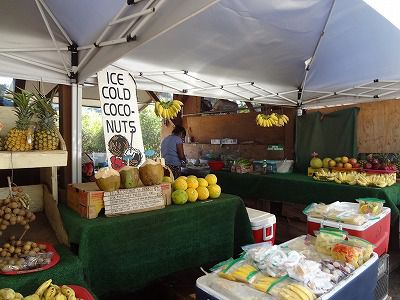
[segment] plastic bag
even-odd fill
[[[311,289],[304,285],[298,282],[286,277],[282,277],[280,280],[275,283],[269,291],[269,293],[277,299],[281,300],[298,299],[316,299],[315,293]]]
[[[361,248],[363,252],[363,261],[364,263],[369,260],[372,254],[374,249],[376,246],[368,241],[357,237],[352,236],[348,236],[347,244]]]
[[[275,277],[279,277],[283,276],[287,274],[287,266],[296,264],[300,260],[301,256],[298,252],[294,251],[287,253],[278,246],[273,246],[268,248],[254,248],[248,251],[245,257],[256,266],[263,273],[270,276]]]
[[[258,270],[253,266],[246,261],[243,257],[239,258],[231,261],[232,262],[225,266],[227,267],[221,269],[218,273],[219,276],[226,279],[233,281],[249,282],[250,279],[257,274]]]
[[[355,267],[356,268],[363,264],[364,260],[363,252],[362,248],[356,247],[348,244],[344,241],[342,242],[337,244],[332,247],[331,255],[333,259],[349,263]]]
[[[3,272],[19,271],[26,270],[35,269],[49,264],[51,261],[54,252],[46,252],[44,253],[38,253],[35,255],[29,256],[31,255],[24,255],[18,258],[10,257],[6,257],[0,258],[0,270]]]
[[[325,259],[321,261],[321,270],[326,273],[332,275],[332,279],[331,280],[335,283],[337,283],[344,279],[348,276],[355,270],[354,266],[348,263],[344,262],[335,261],[331,259]]]
[[[369,214],[375,216],[375,215],[379,215],[382,211],[383,205],[386,201],[381,199],[375,198],[360,198],[355,200],[359,203],[359,213],[364,214]]]
[[[347,232],[336,229],[330,228],[321,228],[320,231],[316,231],[315,233],[317,237],[316,238],[315,245],[316,251],[325,255],[331,255],[331,251],[333,246],[338,243],[342,242],[346,237],[346,233]]]

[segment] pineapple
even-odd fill
[[[15,92],[9,91],[13,96],[12,100],[15,106],[14,108],[14,112],[18,119],[16,122],[16,127],[11,129],[8,133],[6,137],[5,144],[5,149],[9,151],[27,151],[32,150],[33,146],[34,135],[32,127],[30,126],[31,120],[34,114],[33,108],[33,104],[31,100],[32,94],[26,91],[21,89],[21,92]]]
[[[59,142],[58,131],[55,124],[57,116],[57,113],[52,106],[52,99],[56,91],[54,89],[52,93],[49,98],[39,92],[34,94],[35,102],[35,110],[37,118],[39,119],[38,124],[38,129],[35,135],[34,149],[39,150],[54,150],[58,149]]]

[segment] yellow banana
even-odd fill
[[[43,294],[51,284],[52,283],[52,279],[50,279],[41,284],[37,290],[35,291],[35,295],[36,294],[40,297],[42,297]]]
[[[176,103],[182,106],[184,105],[183,102],[182,102],[178,100],[173,100],[173,103]]]
[[[289,285],[288,284],[287,288],[292,291],[296,293],[302,300],[311,300],[307,294],[302,290],[295,286]]]
[[[16,294],[14,290],[10,288],[4,288],[0,289],[0,299],[4,299],[9,300],[14,299],[15,294]]]
[[[57,292],[56,288],[53,286],[49,286],[51,287],[48,287],[44,293],[44,296],[45,300],[54,300],[55,296],[56,296]]]
[[[15,293],[13,300],[22,300],[24,298],[22,294],[18,293]]]
[[[155,107],[154,111],[157,116],[159,117],[160,116],[159,111],[160,104],[157,100],[155,103]]]
[[[39,294],[33,294],[31,295],[30,295],[26,297],[23,298],[23,300],[38,300],[42,299],[37,295]]]
[[[61,293],[68,297],[73,296],[75,296],[75,291],[71,288],[65,285],[62,285],[60,289]]]
[[[290,285],[296,287],[301,290],[305,293],[307,294],[308,298],[312,300],[316,298],[316,295],[308,288],[299,284],[293,283]]]
[[[158,106],[158,112],[159,116],[162,116],[164,109],[162,105],[160,103]]]
[[[55,297],[54,299],[57,300],[67,300],[67,298],[64,294],[60,293],[58,293]]]
[[[175,100],[173,101],[172,102],[172,106],[173,106],[178,109],[179,112],[181,109],[181,104],[180,104]]]

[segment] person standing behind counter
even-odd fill
[[[161,143],[161,155],[165,160],[166,165],[170,168],[173,174],[175,179],[181,175],[181,169],[182,163],[186,163],[187,161],[184,153],[183,142],[186,135],[186,130],[181,126],[177,125],[173,130],[171,135],[167,136]]]

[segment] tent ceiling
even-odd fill
[[[0,12],[0,31],[4,37],[0,42],[0,75],[10,75],[16,77],[63,83],[69,82],[68,74],[78,71],[78,80],[82,82],[109,64],[134,73],[139,89],[171,92],[274,104],[310,107],[362,102],[383,99],[400,98],[400,7],[392,0],[276,0],[272,1],[242,0],[136,0],[136,5],[127,5],[127,1],[87,0],[54,1],[46,0],[3,0]],[[73,41],[78,44],[79,65],[74,67],[67,46]],[[126,42],[126,36],[135,36],[136,40]]]

